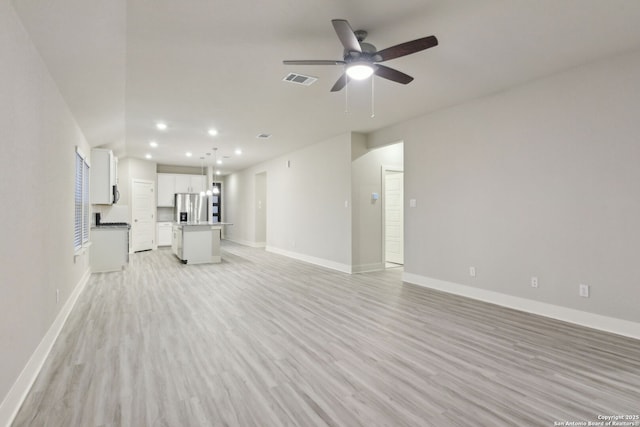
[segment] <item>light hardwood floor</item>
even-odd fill
[[[183,265],[166,249],[133,255],[126,272],[93,274],[16,419],[14,426],[410,426],[551,426],[560,421],[598,421],[598,415],[640,414],[640,342],[402,283],[399,268],[377,273],[346,275],[248,247],[224,243],[222,265]]]

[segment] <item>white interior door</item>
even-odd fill
[[[151,181],[133,180],[132,203],[132,213],[133,219],[131,232],[132,236],[132,250],[135,252],[153,249],[155,230],[155,219],[154,214],[155,208],[154,204],[155,196],[154,183]]]
[[[403,249],[404,245],[403,238],[404,231],[403,220],[403,171],[397,171],[385,170],[385,177],[385,261],[396,264],[404,264],[404,256]]]

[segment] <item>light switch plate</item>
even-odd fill
[[[589,298],[590,290],[590,289],[589,285],[584,284],[580,284],[579,287],[579,294],[580,296],[585,298]]]
[[[417,202],[416,199],[410,199],[409,202],[409,206],[410,208],[414,208],[417,206]]]

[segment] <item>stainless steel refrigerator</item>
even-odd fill
[[[205,222],[209,221],[209,203],[208,196],[195,193],[176,193],[174,203],[174,217],[176,222],[186,222],[190,223]]]

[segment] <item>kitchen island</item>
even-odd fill
[[[232,225],[228,223],[197,222],[185,222],[181,223],[174,223],[172,229],[172,251],[184,264],[221,263],[221,258],[220,244],[222,227],[226,225]]]

